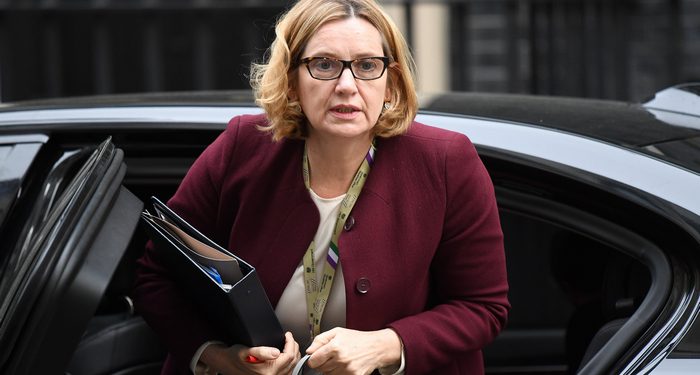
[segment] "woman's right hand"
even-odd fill
[[[287,332],[285,336],[285,345],[282,352],[273,347],[247,347],[240,345],[236,345],[229,347],[217,344],[210,345],[205,349],[200,357],[200,363],[204,364],[203,374],[213,375],[218,374],[226,375],[243,374],[266,375],[289,375],[300,358],[299,346],[294,339],[291,333]],[[251,355],[258,362],[250,362]]]

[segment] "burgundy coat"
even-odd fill
[[[472,144],[464,135],[414,123],[406,135],[378,140],[375,162],[346,228],[340,237],[339,246],[346,291],[346,327],[363,331],[392,327],[403,341],[406,358],[406,374],[483,374],[482,347],[492,341],[505,324],[508,309],[506,272],[502,236],[492,183]],[[271,302],[275,306],[314,235],[319,223],[319,214],[304,185],[302,174],[303,140],[272,141],[271,136],[258,130],[256,126],[266,121],[263,115],[235,117],[227,128],[203,153],[193,165],[169,204],[171,208],[206,234],[255,266]],[[203,342],[217,338],[217,332],[179,295],[169,278],[157,250],[149,247],[141,260],[133,296],[138,310],[163,339],[171,353],[164,368],[164,374],[185,372],[195,351]]]

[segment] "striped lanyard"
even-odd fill
[[[320,284],[317,280],[314,258],[315,242],[312,240],[303,258],[304,274],[304,279],[310,334],[311,340],[320,333],[320,324],[324,309],[327,303],[339,259],[338,239],[347,218],[357,200],[368,175],[373,162],[376,149],[373,141],[350,186],[340,206],[340,210],[338,215],[329,246],[323,273]],[[303,175],[306,188],[310,190],[310,175],[307,151],[305,146],[303,158]]]

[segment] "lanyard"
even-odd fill
[[[305,290],[311,340],[320,333],[320,323],[330,292],[339,259],[338,239],[346,220],[358,198],[370,170],[370,166],[373,162],[376,149],[373,141],[349,188],[345,197],[341,202],[340,209],[332,235],[320,284],[317,280],[314,258],[315,242],[312,240],[303,258]],[[305,146],[303,158],[303,175],[306,188],[310,189],[310,179],[307,150]]]

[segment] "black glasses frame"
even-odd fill
[[[306,64],[307,70],[312,78],[319,80],[334,80],[340,77],[346,68],[350,70],[355,79],[368,81],[371,80],[375,80],[381,78],[384,74],[390,62],[390,58],[383,56],[371,56],[369,57],[365,57],[352,60],[344,60],[326,57],[308,57],[300,59],[300,64]],[[381,73],[376,78],[363,78],[356,76],[356,75],[352,68],[352,63],[362,60],[366,60],[367,59],[378,59],[382,61],[383,65]],[[309,65],[309,63],[316,60],[325,60],[336,61],[342,63],[342,68],[336,76],[329,78],[321,78],[314,76]]]

